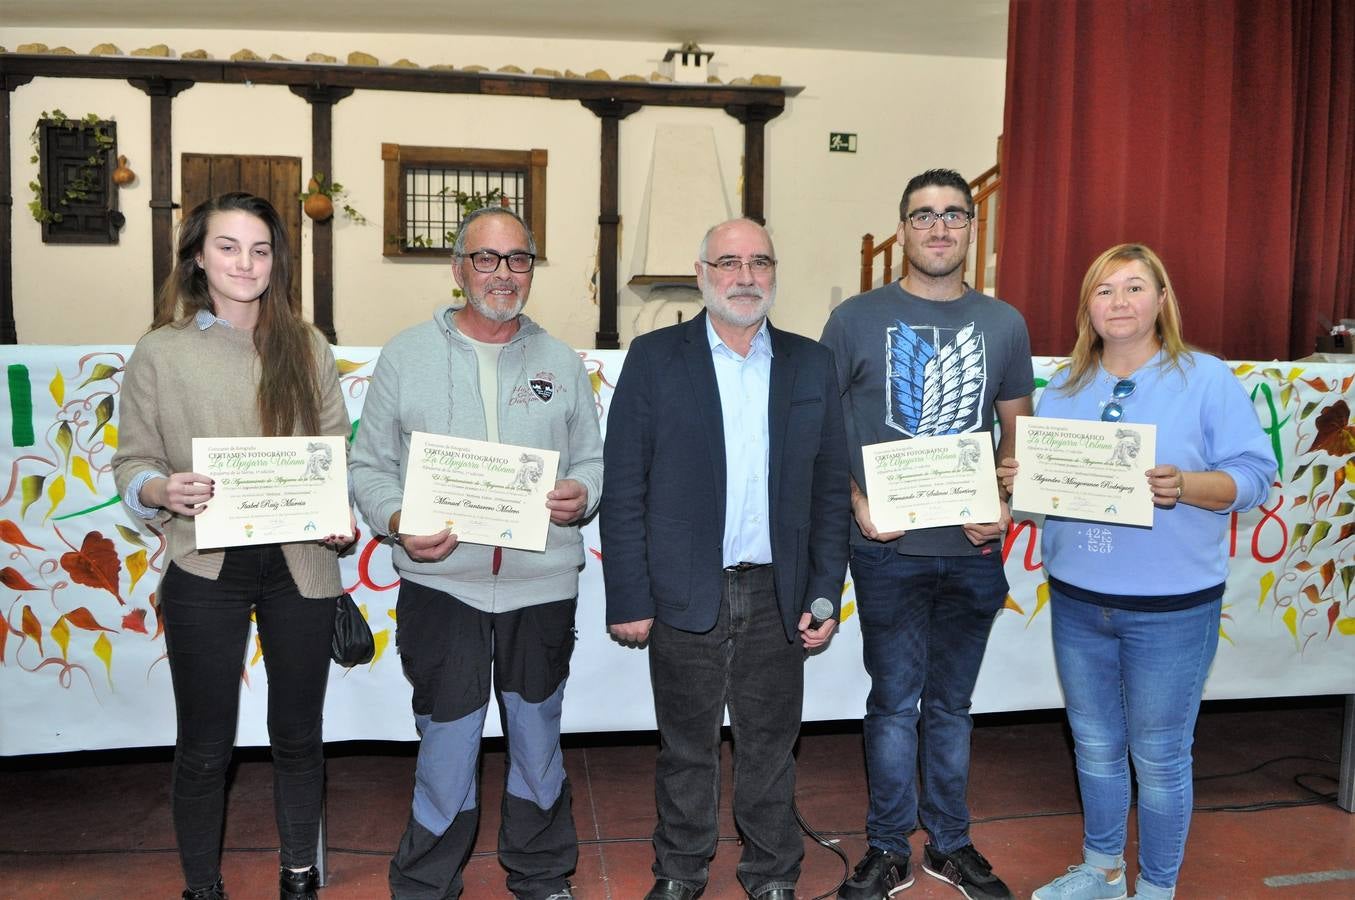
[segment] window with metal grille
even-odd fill
[[[545,259],[545,175],[547,156],[546,150],[515,151],[459,148],[416,147],[386,143],[382,145],[385,174],[384,255],[389,256],[449,256],[463,217],[480,206],[502,206],[510,208],[524,219],[536,239],[538,260]]]
[[[118,209],[118,194],[111,177],[116,157],[116,124],[111,121],[96,121],[43,119],[38,123],[42,237],[44,243],[116,244],[125,219]]]

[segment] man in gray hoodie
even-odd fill
[[[595,510],[601,493],[602,445],[592,385],[577,353],[522,314],[531,286],[536,247],[530,231],[511,210],[492,206],[466,216],[453,247],[453,276],[468,298],[463,308],[440,307],[430,321],[405,330],[383,348],[370,385],[350,463],[357,502],[368,523],[387,530],[401,583],[397,604],[397,643],[405,675],[413,686],[413,711],[421,739],[410,820],[390,867],[390,888],[395,898],[448,898],[462,893],[462,871],[474,844],[478,820],[476,776],[479,744],[492,686],[503,707],[510,758],[498,849],[509,889],[518,900],[565,900],[571,896],[567,875],[576,867],[577,842],[559,738],[562,697],[573,646],[578,577],[585,555],[577,523]],[[460,543],[448,530],[425,536],[400,532],[400,516],[410,437],[413,430],[559,451],[559,480],[548,494],[550,524],[545,552]]]

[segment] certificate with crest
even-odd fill
[[[550,522],[545,494],[554,489],[560,457],[557,451],[416,432],[412,432],[399,529],[404,534],[429,535],[448,529],[463,542],[538,551],[544,551]]]
[[[214,495],[194,521],[198,549],[320,540],[332,534],[350,534],[351,527],[347,482],[345,438],[337,436],[291,437],[197,438],[192,439],[193,471],[213,478]]]
[[[871,518],[878,532],[887,532],[971,523],[990,523],[999,520],[1000,513],[991,437],[986,431],[963,434],[925,437],[869,445],[862,447]]]
[[[1145,472],[1154,466],[1156,426],[1097,421],[1017,416],[1015,454],[1021,467],[1013,484],[1012,508],[1024,511],[1084,520],[1152,527],[1154,510],[1152,495]]]

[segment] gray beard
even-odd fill
[[[703,286],[702,291],[703,300],[709,314],[735,327],[749,327],[757,323],[766,316],[774,304],[776,290],[774,285],[767,290],[759,303],[754,307],[745,311],[746,307],[735,307],[734,304],[716,294],[710,286]]]
[[[519,297],[513,308],[505,309],[497,308],[487,303],[483,296],[477,296],[471,292],[467,292],[467,301],[482,317],[493,322],[504,323],[511,321],[519,315],[525,306],[526,298]]]

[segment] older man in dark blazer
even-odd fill
[[[749,219],[715,225],[703,240],[695,270],[707,310],[690,321],[638,337],[630,347],[608,414],[600,521],[609,628],[618,641],[647,642],[661,748],[657,765],[654,885],[646,900],[689,900],[704,891],[718,836],[720,730],[727,706],[735,739],[734,815],[744,841],[737,877],[750,898],[793,899],[804,846],[793,813],[795,775],[792,751],[801,723],[804,655],[828,641],[836,624],[846,562],[850,507],[843,415],[831,353],[813,340],[773,328],[766,318],[775,296],[776,257],[767,231]]]

